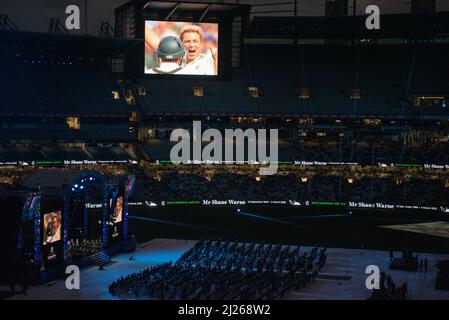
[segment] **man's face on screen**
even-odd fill
[[[59,227],[59,220],[57,216],[54,216],[52,219],[53,225],[55,229],[58,229]]]
[[[188,63],[198,58],[202,51],[202,42],[200,36],[197,32],[184,32],[182,40],[183,42],[187,52],[186,54],[187,62]]]

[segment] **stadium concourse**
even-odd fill
[[[323,1],[323,16],[304,16],[295,4],[292,16],[258,16],[250,4],[131,0],[116,8],[114,28],[102,22],[100,36],[66,31],[61,21],[52,18],[48,34],[21,30],[3,11],[0,16],[0,200],[5,231],[0,232],[0,297],[18,299],[288,300],[303,299],[371,299],[376,300],[449,299],[449,13],[436,1],[410,1],[410,12],[382,14],[382,29],[366,30],[365,16],[349,15],[348,1]],[[81,290],[65,290],[66,266],[78,266],[81,270]],[[187,140],[188,157],[179,162],[171,151]],[[268,158],[249,159],[258,139],[257,150],[275,148]],[[378,270],[378,289],[367,289],[368,270]],[[260,169],[269,165],[277,166],[276,175],[262,175]],[[270,132],[270,140],[263,140],[254,132]],[[211,157],[204,157],[202,150],[214,146]],[[211,145],[206,131],[215,133]]]

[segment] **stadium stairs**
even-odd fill
[[[134,150],[135,155],[137,156],[136,159],[143,159],[147,161],[150,161],[150,157],[149,157],[147,152],[146,152],[144,147],[143,146],[140,142],[135,145]]]
[[[92,261],[92,264],[102,267],[112,262],[111,258],[106,252],[102,251],[99,252],[89,257]]]
[[[85,152],[88,156],[90,159],[94,159],[94,157],[86,147],[83,143],[82,148],[83,152]]]
[[[142,158],[138,156],[138,151],[139,153],[138,147],[137,149],[134,145],[130,145],[126,147],[127,154],[128,153],[131,157],[131,158],[136,159],[140,159]]]

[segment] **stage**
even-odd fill
[[[371,294],[365,287],[366,276],[365,271],[366,266],[374,264],[391,276],[396,284],[408,283],[410,299],[438,299],[449,300],[449,291],[434,290],[437,269],[435,265],[437,261],[449,259],[448,255],[418,253],[420,258],[427,258],[429,262],[429,268],[428,273],[411,272],[394,270],[389,270],[390,261],[388,252],[383,251],[333,248],[328,248],[326,266],[315,281],[299,291],[292,291],[284,298],[291,300],[322,300],[332,300],[365,299]],[[46,284],[31,288],[27,291],[27,295],[16,295],[10,298],[14,300],[38,299],[59,300],[111,300],[116,299],[108,293],[108,287],[110,283],[120,277],[142,270],[151,266],[178,259],[180,255],[195,244],[195,240],[155,239],[137,247],[135,252],[117,255],[112,258],[112,263],[106,266],[104,270],[100,270],[96,267],[89,267],[81,270],[80,290],[66,290],[64,279],[58,279],[52,285]],[[136,259],[132,261],[128,260],[131,256]],[[308,247],[301,247],[303,251]],[[394,254],[399,255],[399,251]]]

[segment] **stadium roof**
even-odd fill
[[[134,4],[139,10],[154,13],[164,14],[164,20],[169,20],[171,16],[175,14],[190,13],[198,14],[201,18],[201,20],[207,15],[212,15],[216,16],[222,14],[235,14],[239,12],[242,14],[249,14],[251,7],[250,5],[233,4],[225,3],[197,2],[173,1],[156,1],[132,0],[117,8],[116,12],[126,8]]]
[[[45,188],[61,188],[61,185],[71,183],[76,177],[80,175],[81,171],[79,170],[50,169],[45,169],[47,170],[43,170],[31,173],[31,174],[23,179],[23,184],[25,187],[32,188],[38,186]]]
[[[226,12],[238,10],[238,9],[243,7],[250,8],[249,5],[234,4],[224,3],[198,2],[174,1],[153,1],[137,0],[133,0],[127,3],[116,9],[119,9],[128,5],[131,3],[136,3],[141,5],[142,10],[165,10],[196,11],[208,10],[211,11],[219,11]]]
[[[449,37],[449,12],[439,12],[441,13],[421,14],[396,14],[382,15],[380,20],[381,26],[380,30],[368,30],[365,26],[366,16],[331,17],[254,17],[251,21],[245,33],[245,37],[274,37],[289,38],[293,37],[322,39],[329,38],[407,38],[440,37]]]
[[[129,46],[137,40],[111,38],[101,38],[92,36],[78,35],[67,35],[47,33],[28,32],[18,31],[5,31],[0,33],[0,43],[4,44],[17,45],[28,47],[35,47],[50,48],[55,46],[74,49],[77,48],[81,48],[86,51],[95,51],[118,50]]]

